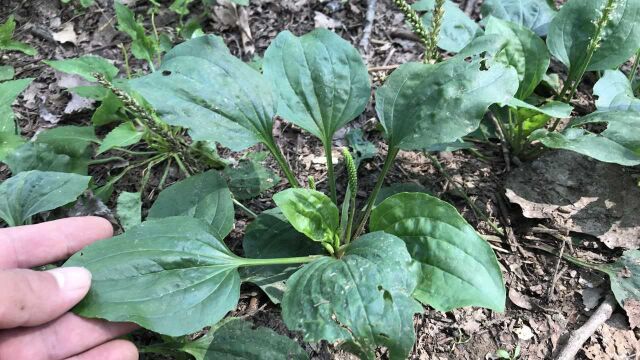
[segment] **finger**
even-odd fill
[[[99,217],[75,217],[32,225],[0,229],[0,269],[15,268],[28,268],[51,263],[61,259],[67,258],[87,245],[98,240],[113,236],[113,228],[107,220]]]
[[[71,313],[67,313],[54,321],[38,327],[13,329],[0,331],[0,359],[14,359],[18,360],[27,359],[63,359],[86,351],[117,337],[121,336],[136,329],[137,325],[129,323],[110,323],[102,320],[92,319],[86,319]]]
[[[124,340],[113,340],[83,353],[69,358],[66,360],[138,360],[138,352],[136,346],[131,342]]]
[[[91,282],[91,274],[88,270],[78,267],[67,267],[41,272],[23,269],[0,270],[0,284],[2,284],[2,291],[0,291],[0,329],[39,325],[57,318],[78,303],[88,293]]]

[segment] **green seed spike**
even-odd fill
[[[308,176],[308,185],[309,189],[314,190],[316,190],[316,185],[315,180],[313,176]]]
[[[357,193],[357,169],[354,162],[353,158],[348,149],[344,148],[342,151],[348,176],[348,185],[350,192],[351,198],[354,199]]]
[[[414,9],[404,0],[393,0],[393,2],[405,16],[415,34],[420,38],[424,45],[427,51],[432,48],[431,41],[431,37],[429,31],[425,27],[420,17]],[[425,53],[425,60],[429,60],[428,59],[429,54]]]

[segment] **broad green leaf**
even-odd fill
[[[482,5],[481,11],[484,18],[491,16],[517,24],[521,25],[533,31],[540,36],[546,36],[551,22],[557,13],[547,0],[485,0]]]
[[[302,332],[306,341],[317,342],[323,340],[331,342],[344,341],[344,347],[364,359],[375,359],[374,352],[376,346],[386,346],[390,351],[389,359],[405,359],[413,347],[415,336],[413,325],[413,313],[422,312],[422,307],[410,297],[416,284],[416,270],[403,242],[397,237],[381,232],[364,235],[352,242],[341,259],[324,257],[305,265],[290,278],[282,303],[282,316],[289,330]]]
[[[85,86],[79,86],[68,88],[69,91],[81,97],[82,97],[98,101],[102,101],[107,95],[110,91],[100,85],[87,85]]]
[[[0,82],[0,132],[16,133],[16,126],[13,113],[11,106],[21,92],[25,90],[30,83],[32,82],[33,78],[22,79]]]
[[[539,140],[546,146],[551,148],[571,150],[604,162],[614,163],[626,166],[640,165],[640,134],[636,131],[630,131],[630,129],[637,129],[640,125],[640,112],[632,111],[610,111],[608,112],[598,112],[579,118],[573,119],[562,133],[554,132],[549,132],[544,129],[538,130],[531,135],[531,140]],[[603,123],[607,125],[606,129],[599,134],[595,134],[579,127],[590,123]]]
[[[322,140],[325,144],[330,142],[335,132],[363,112],[369,100],[371,87],[367,70],[358,51],[344,39],[329,30],[317,29],[298,38],[289,31],[282,31],[271,44],[265,53],[263,65],[265,78],[270,81],[273,88],[280,96],[278,114],[286,120],[298,125]]]
[[[134,322],[145,328],[165,335],[178,336],[195,332],[222,319],[226,313],[236,307],[240,292],[240,279],[237,269],[243,260],[236,256],[219,240],[209,233],[209,226],[200,220],[188,217],[174,217],[147,221],[118,236],[91,244],[71,257],[63,266],[82,266],[92,272],[92,286],[86,297],[74,308],[74,312],[85,317]]]
[[[638,308],[640,301],[640,250],[628,250],[623,253],[623,256],[611,264],[600,265],[596,268],[606,273],[609,277],[612,291],[617,301],[627,313],[632,329],[640,325],[640,311]]]
[[[68,59],[43,61],[45,63],[58,71],[65,73],[78,75],[88,81],[94,82],[97,81],[93,75],[93,73],[99,73],[105,76],[108,80],[112,80],[118,73],[118,69],[110,62],[106,59],[102,57],[94,55],[85,55],[80,57]]]
[[[517,92],[518,84],[518,76],[515,69],[496,63],[487,70],[482,70],[480,65],[481,59],[474,59],[470,63],[459,57],[455,57],[449,60],[433,65],[418,63],[406,63],[402,65],[389,76],[384,85],[376,92],[376,110],[387,137],[390,148],[400,148],[406,150],[414,150],[427,148],[432,145],[453,142],[473,131],[478,127],[488,107],[494,103],[503,103]]]
[[[18,148],[26,142],[22,137],[11,132],[0,132],[0,161],[5,162],[8,156],[12,154]]]
[[[288,189],[278,193],[273,196],[273,200],[293,227],[300,232],[304,234],[314,241],[333,243],[335,236],[338,236],[339,218],[339,210],[329,197],[318,191],[307,189],[295,188],[297,189]]]
[[[126,231],[138,225],[142,222],[142,201],[140,192],[133,193],[124,191],[119,194],[117,201],[116,211],[123,229]]]
[[[18,51],[22,52],[27,55],[32,56],[36,55],[37,53],[36,49],[25,43],[13,40],[13,35],[16,25],[13,15],[10,15],[5,23],[0,24],[0,50],[14,51]]]
[[[587,71],[605,70],[618,67],[633,55],[640,46],[640,27],[636,25],[640,22],[640,2],[636,0],[619,0],[613,1],[616,5],[605,28],[602,33],[602,39],[590,62],[587,56],[587,49],[596,31],[596,24],[602,15],[602,10],[610,0],[570,0],[563,5],[558,14],[551,23],[547,40],[547,44],[551,54],[570,69],[570,75],[578,71],[588,61]]]
[[[115,96],[112,91],[108,91],[108,93],[101,99],[101,103],[92,116],[91,121],[95,126],[100,126],[105,125],[118,120],[122,119],[122,116],[117,113],[123,106],[122,101]]]
[[[9,65],[0,65],[0,81],[10,80],[13,79],[14,75],[15,75],[15,71],[13,67]]]
[[[79,126],[69,125],[67,126],[60,126],[46,130],[38,134],[36,142],[46,144],[52,147],[57,153],[69,155],[71,157],[81,157],[85,156],[88,146],[92,143],[99,143],[92,126]]]
[[[131,51],[134,57],[141,60],[146,60],[148,63],[153,64],[153,60],[156,54],[156,45],[153,38],[146,35],[144,27],[136,21],[134,13],[126,6],[116,1],[115,0],[114,5],[118,26],[118,30],[122,31],[130,36],[132,40],[131,47]]]
[[[234,216],[234,209],[230,192],[224,179],[215,171],[209,171],[185,179],[174,184],[161,192],[149,211],[148,219],[155,219],[176,216],[188,216],[203,220],[210,226],[210,232],[219,239],[226,237],[233,228]]]
[[[191,137],[197,141],[215,141],[235,151],[242,150],[261,141],[268,142],[272,140],[273,118],[276,112],[276,101],[273,97],[271,88],[259,73],[240,60],[232,56],[219,37],[209,35],[192,39],[177,46],[166,54],[161,67],[154,73],[130,81],[131,88],[140,93],[155,109],[160,117],[167,123],[189,129]]]
[[[517,121],[522,122],[522,129],[523,135],[528,136],[534,131],[543,127],[553,118],[569,118],[573,110],[572,106],[568,104],[556,101],[551,101],[538,107],[517,99],[513,98],[508,101],[507,105],[515,109]]]
[[[261,212],[257,218],[247,226],[243,243],[244,256],[250,258],[259,258],[257,259],[295,257],[319,254],[325,252],[318,243],[308,240],[306,236],[296,230],[286,219],[278,207]],[[243,280],[256,284],[267,294],[273,303],[277,304],[281,302],[286,286],[285,281],[301,266],[297,265],[271,265],[242,268],[241,273]]]
[[[203,336],[194,341],[182,340],[175,340],[170,342],[144,347],[144,351],[168,355],[177,351],[188,353],[198,360],[257,360],[270,359],[299,360],[308,359],[308,355],[295,341],[268,328],[262,327],[255,327],[252,323],[236,318],[227,318],[214,326]]]
[[[479,25],[462,11],[457,4],[449,0],[446,0],[444,6],[444,15],[441,29],[437,44],[440,49],[451,52],[458,52],[470,43],[475,37],[480,36],[483,32]],[[435,0],[420,0],[412,6],[416,11],[428,11],[421,19],[427,29],[431,29],[432,17],[432,13],[435,6]]]
[[[31,142],[27,142],[16,149],[2,161],[7,164],[13,175],[26,171],[35,170],[55,172],[73,173],[77,173],[81,175],[86,175],[87,166],[86,161],[75,161],[67,155],[57,153],[49,145]]]
[[[29,222],[32,216],[42,212],[52,210],[74,201],[88,186],[90,177],[75,174],[52,172],[44,172],[36,170],[20,173],[6,180],[0,184],[0,217],[10,226],[18,226]]]
[[[354,128],[349,131],[346,135],[346,139],[352,149],[352,153],[353,155],[356,168],[358,168],[362,162],[362,161],[373,158],[378,154],[378,150],[374,143],[364,139],[362,130],[358,128]]]
[[[411,182],[406,183],[395,183],[381,188],[375,200],[374,205],[377,206],[385,200],[390,197],[397,194],[406,192],[415,193],[423,193],[430,194],[424,186]]]
[[[370,231],[382,231],[395,235],[404,240],[411,257],[421,265],[422,275],[413,295],[416,299],[442,312],[465,306],[480,306],[504,312],[505,304],[505,289],[500,268],[495,255],[487,242],[478,235],[475,231],[450,204],[426,194],[414,193],[400,193],[385,200],[372,211],[370,223]]]
[[[138,143],[144,134],[142,131],[138,131],[131,122],[126,122],[121,124],[106,135],[97,151],[96,155],[99,155],[107,151],[116,147],[124,147]]]
[[[235,198],[239,200],[244,200],[256,197],[265,191],[277,185],[280,181],[280,177],[273,171],[261,164],[268,153],[263,152],[256,154],[249,154],[246,159],[241,159],[235,167],[225,167],[224,174],[229,180],[229,187]]]
[[[603,75],[593,87],[593,94],[597,96],[596,107],[601,111],[619,110],[623,111],[627,110],[640,111],[640,99],[636,98],[631,84],[626,75],[618,70],[606,70]]]
[[[518,73],[520,84],[519,88],[515,96],[519,99],[525,99],[532,94],[546,73],[550,63],[550,57],[544,41],[532,31],[520,25],[499,19],[495,17],[490,17],[486,25],[485,32],[488,34],[495,34],[504,36],[508,39],[506,47],[495,56],[495,61],[514,67]]]

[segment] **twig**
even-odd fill
[[[555,265],[554,274],[552,278],[552,281],[549,288],[548,287],[547,296],[547,302],[550,303],[553,298],[553,294],[555,289],[555,286],[559,277],[559,270],[566,244],[566,240],[563,239],[559,254]]]
[[[375,18],[376,9],[377,5],[377,0],[368,0],[367,11],[365,17],[365,25],[363,31],[363,35],[359,45],[363,50],[363,51],[367,52],[369,47],[370,37],[372,31]]]
[[[574,359],[576,355],[583,345],[604,322],[610,318],[616,306],[615,298],[609,293],[598,308],[592,315],[587,322],[578,329],[573,332],[565,346],[556,358],[556,360],[570,360]]]
[[[391,70],[398,68],[401,65],[395,64],[394,65],[378,66],[373,67],[369,67],[368,70],[370,72],[384,71]]]

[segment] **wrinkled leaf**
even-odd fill
[[[262,164],[267,153],[258,154],[249,154],[246,159],[241,159],[236,167],[227,167],[223,170],[225,175],[229,180],[229,187],[235,198],[239,200],[244,200],[256,197],[265,191],[277,185],[280,181],[280,177],[273,171]]]
[[[138,192],[134,193],[122,191],[117,198],[117,204],[116,211],[123,229],[126,231],[138,225],[142,222],[142,216],[141,212],[142,204],[141,194]]]
[[[84,157],[87,149],[90,144],[99,142],[95,134],[94,128],[91,126],[77,126],[69,125],[67,126],[60,126],[50,129],[45,130],[37,135],[37,142],[46,144],[52,147],[56,152],[68,155],[71,157]]]
[[[273,117],[276,111],[276,103],[270,87],[261,74],[240,60],[232,56],[219,37],[209,35],[192,39],[177,46],[166,54],[161,67],[154,73],[130,81],[131,87],[142,95],[155,109],[162,119],[168,123],[189,129],[191,137],[197,141],[215,141],[235,151],[242,150],[261,141],[268,142],[272,139]]]
[[[46,144],[28,142],[19,147],[5,158],[3,162],[7,164],[13,175],[26,171],[34,170],[60,172],[77,173],[81,175],[86,175],[86,160],[75,161],[67,155],[56,153],[53,148]]]
[[[295,229],[304,234],[314,241],[333,243],[334,238],[338,235],[339,219],[339,210],[329,197],[318,191],[307,189],[295,188],[297,189],[288,189],[278,193],[273,196],[274,201],[287,219]]]
[[[94,55],[85,55],[80,57],[62,60],[56,60],[42,61],[58,71],[65,73],[78,75],[88,81],[93,82],[97,81],[92,74],[97,72],[105,76],[108,80],[112,80],[118,73],[118,69],[110,62],[106,59],[102,57]]]
[[[236,318],[228,318],[215,325],[203,336],[194,341],[180,340],[144,347],[145,351],[166,354],[178,351],[190,354],[197,360],[251,360],[274,359],[299,360],[308,359],[308,355],[295,341],[268,328],[262,327],[255,327],[252,323]]]
[[[13,40],[13,35],[16,25],[13,15],[10,15],[5,23],[0,24],[0,50],[14,51],[18,51],[22,52],[27,55],[32,56],[36,55],[37,53],[36,49],[29,45],[28,44]]]
[[[197,331],[222,319],[227,312],[235,308],[239,298],[240,278],[237,269],[243,260],[236,256],[219,240],[209,233],[209,226],[201,220],[187,217],[174,217],[147,221],[118,236],[91,244],[71,257],[63,266],[83,266],[93,274],[91,288],[87,296],[74,308],[74,312],[85,317],[134,322],[152,331],[172,336],[179,336]]]
[[[0,132],[16,133],[16,126],[13,113],[11,106],[21,92],[24,91],[34,78],[26,78],[11,81],[7,81],[0,83]]]
[[[640,112],[632,111],[611,111],[609,112],[598,112],[579,118],[573,119],[562,133],[554,132],[549,132],[544,129],[538,130],[531,135],[531,139],[540,141],[549,148],[571,150],[604,162],[614,163],[626,166],[640,165],[640,134],[636,131],[629,131],[629,129],[637,129],[640,125]],[[599,134],[595,134],[579,127],[580,126],[591,123],[606,123],[608,128]]]
[[[346,135],[346,139],[352,149],[352,153],[353,155],[356,168],[358,168],[362,162],[362,161],[370,159],[375,157],[378,152],[378,150],[374,143],[364,139],[362,130],[358,128],[354,128],[349,131]]]
[[[210,226],[210,232],[219,239],[223,239],[229,234],[233,227],[234,217],[234,209],[231,194],[224,179],[215,171],[208,171],[185,179],[174,184],[161,192],[149,211],[148,219],[155,219],[176,216],[188,216],[203,220]]]
[[[388,77],[385,83],[376,93],[376,110],[381,123],[384,127],[390,148],[398,147],[405,150],[423,149],[436,144],[447,143],[455,141],[476,129],[489,106],[494,103],[503,103],[517,92],[518,84],[516,69],[498,64],[493,65],[489,70],[480,70],[480,59],[474,59],[470,64],[462,58],[455,58],[433,65],[414,63],[403,64]]]
[[[307,264],[289,279],[282,305],[282,314],[285,323],[290,330],[303,332],[305,341],[317,342],[324,339],[330,342],[344,341],[343,347],[365,359],[375,359],[374,350],[376,346],[386,346],[390,352],[389,359],[406,359],[416,340],[413,325],[413,314],[422,311],[422,307],[410,297],[416,283],[416,273],[403,241],[392,235],[378,232],[364,235],[352,242],[341,259],[324,257]]]
[[[458,52],[470,43],[475,37],[480,36],[483,32],[479,25],[462,11],[456,3],[446,0],[444,6],[444,14],[442,26],[437,44],[440,49],[451,52]],[[432,12],[435,6],[435,0],[420,0],[412,6],[417,11],[428,11],[421,19],[427,29],[431,29],[432,17]]]
[[[487,17],[491,16],[517,24],[521,25],[533,31],[540,36],[546,36],[550,24],[557,12],[549,3],[547,0],[485,0],[482,5],[481,9],[483,17]]]
[[[74,201],[88,186],[90,177],[73,174],[53,172],[44,172],[36,170],[20,173],[6,180],[0,184],[0,217],[10,226],[18,226],[29,222],[31,217],[41,212],[52,210]]]
[[[269,80],[281,99],[278,109],[278,115],[308,131],[322,140],[325,144],[330,142],[335,132],[363,112],[369,100],[371,87],[367,70],[358,51],[349,43],[331,31],[324,29],[317,29],[301,37],[297,37],[288,31],[281,32],[271,44],[265,53],[263,65],[265,77]]]
[[[315,242],[311,241],[304,235],[293,228],[283,215],[279,208],[273,208],[260,213],[257,218],[247,226],[243,243],[244,256],[250,258],[276,258],[295,257],[320,254],[325,250]],[[243,280],[256,284],[267,294],[273,303],[277,304],[281,302],[286,286],[286,280],[301,266],[297,265],[271,265],[242,268],[241,273]]]
[[[547,44],[551,54],[570,69],[570,76],[578,71],[589,60],[586,55],[588,46],[596,31],[596,24],[601,16],[603,8],[609,0],[569,0],[561,8],[558,14],[551,23],[547,40]],[[618,67],[633,55],[640,46],[640,27],[636,25],[640,22],[640,2],[635,0],[615,0],[616,6],[602,34],[602,40],[587,67],[587,71],[605,70]]]
[[[95,155],[99,155],[107,151],[116,147],[124,147],[138,143],[141,139],[144,133],[137,130],[133,124],[129,122],[125,122],[120,125],[107,134]]]
[[[381,231],[395,235],[404,240],[413,259],[421,265],[422,275],[413,295],[416,299],[442,312],[465,306],[480,306],[504,312],[505,304],[505,289],[500,268],[495,255],[487,242],[478,235],[453,206],[430,195],[417,193],[400,193],[385,200],[372,211],[370,223],[370,231]]]
[[[596,97],[597,95],[596,106],[600,111],[622,110],[623,111],[627,110],[640,111],[640,99],[636,98],[631,84],[625,74],[618,70],[606,70],[603,75],[593,87],[593,92]]]
[[[496,55],[495,60],[506,65],[510,65],[516,69],[520,81],[520,85],[515,97],[519,99],[525,99],[532,94],[546,73],[550,63],[550,57],[545,42],[532,31],[520,25],[499,19],[495,17],[490,17],[486,25],[485,30],[486,34],[495,34],[504,36],[508,39],[507,44],[502,51]]]

